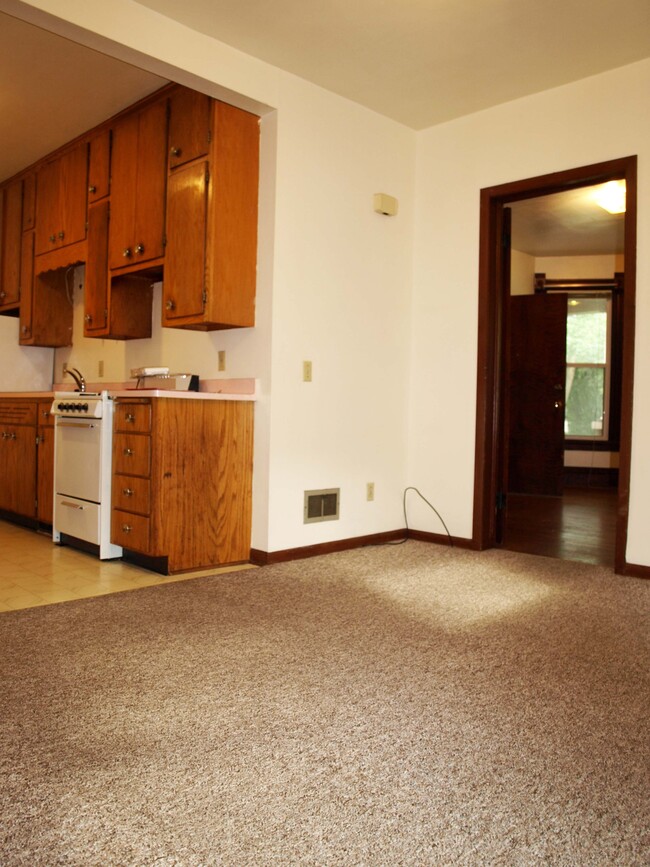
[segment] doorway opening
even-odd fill
[[[624,289],[617,298],[621,347],[619,376],[620,386],[615,401],[615,414],[608,414],[609,436],[616,438],[619,451],[618,485],[604,505],[608,517],[600,516],[602,537],[611,532],[614,568],[621,573],[625,572],[631,434],[636,234],[636,156],[487,188],[481,191],[481,211],[477,420],[474,517],[473,542],[478,549],[503,544],[506,527],[509,476],[514,472],[511,445],[512,426],[511,407],[512,378],[510,368],[512,353],[511,305],[510,210],[513,204],[568,191],[579,192],[585,188],[616,180],[624,180],[627,188],[627,206],[624,217]],[[566,367],[562,358],[562,370],[550,374],[551,402],[550,425],[555,427],[554,442],[561,442],[559,457],[564,471]],[[550,294],[563,297],[565,322],[568,292],[552,292],[549,285],[532,295],[525,305],[539,303],[534,314],[523,312],[524,319],[532,316],[532,333],[523,340],[538,339],[538,346],[528,355],[544,357],[549,353],[549,343],[539,324],[551,304]],[[556,508],[555,514],[520,516],[520,532],[543,521],[548,529],[563,518]],[[571,382],[595,382],[599,376],[594,362],[588,374],[573,372]],[[570,557],[561,545],[537,552]],[[537,467],[541,482],[552,476],[551,471],[541,464]],[[580,510],[585,505],[567,499],[563,505]],[[528,395],[541,406],[550,396]],[[593,418],[593,431],[602,440],[598,418]],[[604,293],[610,287],[601,287],[602,292],[591,291],[592,297]],[[593,449],[595,437],[588,436],[589,447]],[[539,442],[552,435],[542,431]],[[512,501],[511,518],[517,512]]]

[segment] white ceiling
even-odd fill
[[[141,4],[416,129],[420,129],[650,56],[650,2],[646,0],[376,0],[335,0],[317,4],[311,0],[141,0]],[[0,181],[164,83],[160,78],[0,12]],[[533,219],[549,228],[549,206],[564,202],[556,197],[552,203],[520,204],[520,221]],[[584,224],[577,232],[587,234]]]

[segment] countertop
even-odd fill
[[[90,393],[100,392],[107,389],[112,398],[143,397],[203,400],[252,401],[257,400],[257,381],[253,379],[219,379],[200,381],[201,390],[197,392],[157,389],[139,389],[129,383],[89,383],[86,390]],[[72,396],[81,396],[81,393],[75,391],[71,385],[56,383],[51,391],[32,391],[0,392],[0,399],[53,399],[54,392],[67,391]]]

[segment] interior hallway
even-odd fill
[[[567,488],[562,496],[539,496],[508,493],[503,549],[614,567],[617,491],[611,488]]]
[[[165,576],[119,560],[100,560],[94,556],[67,546],[55,545],[48,535],[0,520],[0,612],[9,611],[98,596],[156,585],[186,580],[196,577],[253,568],[248,564]]]

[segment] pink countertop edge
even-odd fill
[[[252,401],[257,400],[257,379],[215,379],[200,381],[200,392],[195,392],[155,389],[136,389],[134,385],[122,382],[114,383],[89,383],[87,387],[89,392],[99,392],[103,390],[108,390],[111,397],[157,397],[191,399],[231,400]],[[72,394],[76,394],[72,384],[55,383],[51,391],[36,391],[0,392],[0,398],[11,399],[25,398],[32,399],[51,399],[55,391],[68,391]]]

